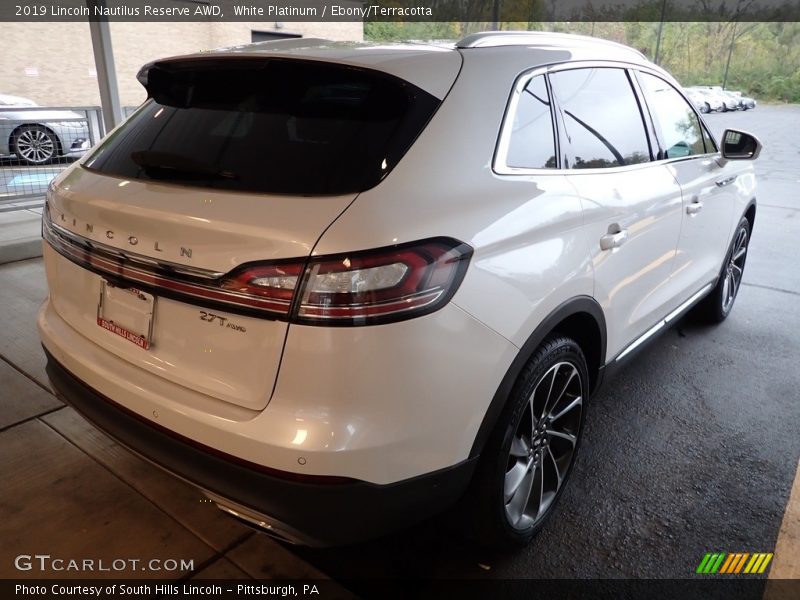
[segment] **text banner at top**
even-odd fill
[[[244,0],[1,0],[0,5],[0,21],[11,22],[73,22],[91,20],[159,22],[236,21],[255,22],[305,21],[324,22],[359,21],[368,22],[540,22],[563,21],[599,22],[608,21],[800,21],[800,0],[426,0],[344,0],[332,1],[290,0],[278,1]]]

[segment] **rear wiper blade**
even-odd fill
[[[173,153],[145,150],[131,152],[131,159],[149,175],[154,178],[177,177],[185,178],[190,177],[209,178],[233,180],[238,179],[238,175],[232,171],[222,170],[210,165]]]

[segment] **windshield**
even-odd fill
[[[121,127],[104,140],[83,166],[106,174],[199,187],[281,194],[336,195],[363,191],[377,184],[402,157],[440,104],[436,98],[405,81],[376,71],[320,62],[279,59],[200,60],[157,63],[148,70],[146,85],[151,99]]]

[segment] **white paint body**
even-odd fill
[[[580,295],[594,298],[603,309],[607,328],[606,361],[611,361],[651,327],[717,277],[736,223],[756,192],[751,164],[740,160],[720,167],[715,154],[606,169],[499,174],[492,166],[505,110],[518,76],[536,68],[557,69],[574,61],[601,61],[608,66],[647,69],[673,81],[633,50],[611,45],[543,36],[541,44],[456,50],[429,47],[291,43],[228,50],[216,55],[249,53],[331,61],[380,70],[402,77],[445,101],[402,160],[379,185],[355,197],[286,197],[231,193],[103,176],[76,165],[56,180],[47,202],[58,225],[88,239],[130,251],[129,236],[137,238],[137,254],[225,273],[243,262],[351,252],[439,236],[458,238],[475,249],[466,276],[452,300],[437,312],[398,323],[360,327],[307,326],[230,314],[224,316],[246,327],[246,333],[213,329],[199,318],[199,308],[173,299],[157,299],[154,349],[145,351],[95,325],[101,277],[69,262],[46,244],[44,252],[50,295],[37,321],[43,343],[60,363],[91,387],[135,413],[181,435],[234,456],[275,469],[305,474],[343,476],[380,484],[393,483],[458,464],[467,459],[488,406],[516,355],[538,325],[559,305]],[[630,235],[625,246],[601,251],[599,239],[616,222]],[[695,195],[703,197],[708,210],[689,217],[685,209]],[[735,185],[717,189],[713,181],[735,175]],[[181,254],[180,247],[192,247],[191,258]]]

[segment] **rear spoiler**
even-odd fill
[[[150,74],[151,70],[169,72],[174,65],[178,69],[188,69],[210,60],[223,61],[273,58],[273,56],[262,54],[249,54],[249,52],[232,52],[225,54],[221,54],[216,53],[199,54],[180,56],[155,60],[145,64],[138,72],[137,79],[146,90],[151,94],[150,85],[151,87]],[[275,52],[275,57],[281,57],[278,51],[293,50],[299,48],[312,48],[331,44],[330,40],[322,38],[298,38],[263,42],[232,48],[234,50],[241,48],[256,48]]]
[[[215,73],[230,75],[237,69],[246,68],[251,74],[254,69],[254,63],[261,62],[260,69],[266,69],[273,57],[257,56],[246,56],[222,57],[217,55],[174,58],[154,61],[143,66],[137,75],[137,79],[147,91],[148,97],[163,105],[179,107],[187,107],[192,103],[194,86]]]

